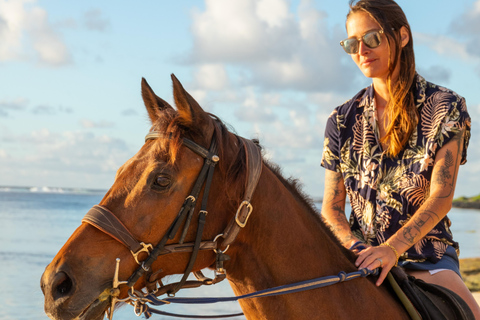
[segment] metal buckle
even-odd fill
[[[145,252],[148,254],[151,252],[148,250],[153,250],[153,245],[151,244],[146,244],[143,242],[142,242],[139,244],[143,247],[136,252],[134,253],[132,250],[131,252],[134,258],[137,263],[137,264],[141,265],[142,264],[138,259],[138,255],[143,252]]]
[[[215,249],[213,249],[215,253],[225,253],[228,249],[230,246],[231,245],[227,245],[227,246],[223,251],[217,248]],[[217,243],[218,238],[220,237],[224,237],[224,236],[223,232],[222,234],[218,234],[214,239],[213,242]]]
[[[249,201],[245,200],[240,204],[240,205],[236,212],[235,219],[236,222],[239,227],[244,228],[249,218],[249,217],[253,210],[253,207]],[[243,208],[245,206],[247,206],[248,212],[244,222],[241,222],[238,217],[240,212]]]

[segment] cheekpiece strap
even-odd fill
[[[222,247],[228,247],[236,238],[241,229],[244,228],[250,216],[253,211],[253,207],[250,202],[261,175],[262,167],[262,160],[261,151],[257,144],[256,144],[251,140],[243,139],[244,146],[246,154],[247,172],[246,190],[245,192],[244,199],[239,206],[234,218],[230,222],[223,234],[224,239],[222,243]]]

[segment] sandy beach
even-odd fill
[[[460,269],[465,283],[470,290],[474,296],[478,304],[480,305],[480,258],[467,258],[465,259],[460,259]]]

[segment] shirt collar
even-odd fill
[[[414,79],[415,83],[415,93],[414,91],[416,104],[417,110],[425,101],[425,94],[427,86],[427,81],[420,75],[417,72]],[[365,108],[365,111],[375,112],[376,109],[375,106],[374,92],[373,83],[368,87],[367,87],[358,105],[359,108]]]

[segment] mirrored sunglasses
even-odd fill
[[[357,38],[348,38],[340,42],[340,44],[344,50],[348,54],[354,54],[358,53],[359,46],[359,42],[362,41],[367,47],[372,49],[378,47],[381,43],[381,35],[385,32],[382,30],[377,30],[368,32],[361,37]]]

